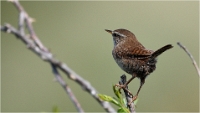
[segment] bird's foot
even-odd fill
[[[116,87],[119,87],[119,91],[121,94],[121,89],[122,89],[128,92],[131,97],[133,97],[133,95],[128,89],[126,85],[115,84]]]
[[[115,84],[115,86],[121,88],[119,89],[124,89],[126,86],[125,85]]]
[[[133,96],[132,100],[127,104],[130,105],[131,105],[132,102],[136,100],[138,96],[136,94],[135,96]]]

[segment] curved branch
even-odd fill
[[[185,46],[184,46],[179,42],[176,43],[188,54],[188,55],[192,61],[194,66],[195,67],[197,72],[200,78],[200,69],[199,69],[197,64],[192,55]]]

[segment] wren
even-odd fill
[[[108,30],[106,29],[107,32],[111,34],[112,34],[114,45],[114,49],[113,47],[112,54],[114,59],[120,68],[129,74],[133,76],[123,85],[116,84],[116,86],[117,86],[126,90],[126,86],[136,77],[140,79],[140,86],[135,96],[134,96],[128,91],[132,96],[133,98],[132,102],[133,101],[137,98],[140,91],[142,87],[145,82],[146,77],[156,69],[157,57],[167,50],[172,48],[173,46],[170,44],[166,45],[155,51],[147,49],[137,40],[135,35],[131,32],[129,30],[123,29],[119,29],[112,31],[113,30]]]

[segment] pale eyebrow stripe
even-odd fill
[[[123,37],[127,37],[126,36],[118,32],[114,31],[113,33],[117,34]]]

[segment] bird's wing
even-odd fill
[[[131,47],[128,48],[127,52],[124,53],[125,56],[123,57],[128,58],[133,58],[144,59],[148,58],[152,55],[153,51],[152,50],[148,50],[146,49],[142,46],[137,46],[133,48]]]

